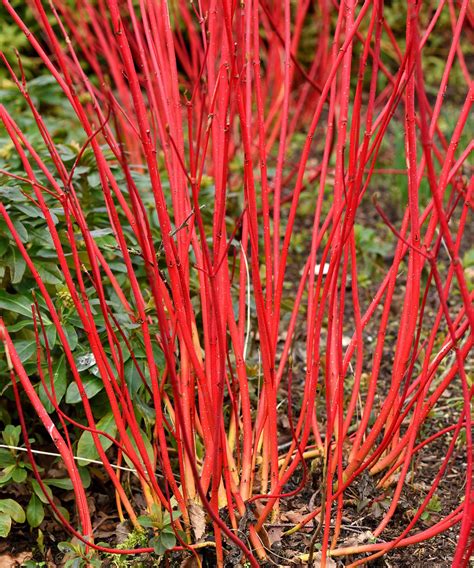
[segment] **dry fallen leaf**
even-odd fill
[[[116,526],[116,540],[117,544],[120,544],[126,540],[130,534],[132,530],[131,524],[127,521],[120,523]]]
[[[305,517],[306,516],[302,510],[300,511],[289,511],[285,512],[282,516],[282,521],[284,517],[289,522],[297,524],[301,522]]]
[[[279,543],[283,534],[284,530],[282,527],[270,527],[268,528],[267,529],[268,538],[271,548],[275,543]]]
[[[89,510],[91,517],[93,517],[96,512],[97,508],[96,506],[95,499],[90,495],[88,495],[87,498],[87,502]]]
[[[361,544],[370,543],[374,542],[374,537],[373,533],[369,530],[354,535],[344,540],[344,547],[356,546]]]
[[[14,558],[11,556],[7,554],[8,555],[4,555],[0,556],[0,568],[11,568],[17,564]]]
[[[6,554],[0,556],[0,568],[14,568],[21,565],[28,560],[32,560],[33,554],[30,552],[24,552],[14,556]]]
[[[321,558],[322,554],[321,552],[317,552],[314,556],[313,561],[313,567],[316,568],[320,566],[321,566]],[[337,564],[335,560],[327,556],[326,561],[326,568],[336,568]]]
[[[312,568],[321,568],[321,560],[322,552],[317,552],[313,555],[313,559]],[[331,558],[326,556],[326,568],[337,568],[337,563]],[[307,563],[309,559],[309,554],[304,554],[294,559],[300,562]]]
[[[189,499],[188,508],[189,516],[195,539],[199,541],[205,533],[206,527],[206,517],[205,512],[201,505]]]
[[[183,560],[180,565],[180,568],[199,568],[199,565],[194,555],[191,555]]]

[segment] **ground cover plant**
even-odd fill
[[[377,565],[378,558],[454,530],[451,566],[467,566],[473,549],[472,426],[474,307],[472,228],[472,130],[469,123],[472,100],[472,8],[466,0],[433,2],[221,1],[102,0],[3,2],[2,18],[17,50],[3,48],[0,93],[0,318],[1,361],[0,535],[6,537],[22,522],[37,530],[37,549],[44,549],[44,525],[49,518],[70,534],[59,546],[66,566],[200,565]],[[444,482],[454,478],[459,484],[457,493],[444,503]],[[97,487],[107,497],[97,507],[90,504]],[[420,474],[426,462],[433,463],[421,484]],[[119,540],[114,533],[118,523],[127,532]],[[114,528],[108,534],[99,528],[105,520]]]

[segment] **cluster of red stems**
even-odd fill
[[[68,100],[84,130],[83,146],[72,169],[66,168],[44,121],[29,95],[26,80],[1,56],[29,107],[51,156],[45,164],[9,112],[0,105],[0,118],[24,166],[23,186],[45,219],[69,293],[86,332],[119,432],[107,453],[100,445],[105,435],[98,429],[55,304],[2,203],[0,212],[43,297],[82,398],[87,424],[78,424],[59,408],[51,382],[40,369],[51,354],[39,345],[38,370],[55,408],[54,421],[41,403],[3,322],[0,329],[16,391],[21,386],[61,455],[75,489],[79,528],[72,527],[50,501],[65,526],[91,549],[122,554],[152,552],[152,548],[117,550],[94,544],[92,523],[67,428],[78,427],[91,433],[104,468],[115,488],[119,513],[137,526],[137,513],[114,466],[126,455],[132,463],[149,507],[155,503],[169,510],[172,496],[182,516],[174,522],[181,550],[197,551],[190,532],[190,506],[201,506],[212,525],[218,566],[224,563],[224,541],[232,541],[252,567],[267,555],[265,525],[278,517],[280,502],[301,490],[308,478],[306,460],[319,457],[323,466],[322,501],[292,530],[313,527],[321,545],[323,567],[329,557],[363,555],[350,566],[358,566],[393,549],[421,542],[459,524],[459,540],[452,566],[466,565],[472,548],[470,533],[473,516],[471,402],[473,390],[466,377],[466,361],[474,341],[473,291],[469,291],[459,254],[473,196],[473,182],[465,168],[474,143],[459,147],[474,97],[474,87],[461,48],[461,38],[474,19],[468,0],[402,3],[406,14],[405,37],[397,37],[385,20],[383,1],[202,0],[29,1],[40,24],[41,37],[35,37],[7,0],[2,1],[8,17],[24,34]],[[354,225],[361,201],[381,184],[373,175],[406,177],[409,201],[397,228],[374,198],[373,209],[393,235],[394,251],[369,306],[361,306]],[[156,414],[151,457],[143,441],[124,376],[122,341],[126,336],[106,302],[110,285],[132,322],[138,323],[146,351],[151,396]],[[73,173],[87,147],[93,150],[108,218],[128,275],[127,291],[123,290],[91,232],[75,188]],[[347,489],[368,471],[382,492],[391,491],[391,504],[374,532],[373,544],[339,545]],[[450,441],[438,472],[414,516],[396,539],[385,541],[379,538],[393,517],[416,454],[443,436]],[[460,442],[466,459],[465,496],[454,510],[423,531],[414,529],[438,487]],[[447,10],[453,30],[440,84],[434,85],[437,96],[428,96],[422,51]],[[456,422],[425,438],[422,429],[452,383],[461,384],[464,402]],[[292,252],[302,194],[315,196],[307,254],[295,283]],[[378,169],[379,151],[391,126],[404,131],[406,170]],[[131,173],[131,165],[141,164],[153,196],[163,242],[153,243],[147,210]],[[446,90],[454,64],[466,83],[455,88],[465,94],[464,102],[444,115]],[[123,224],[124,215],[137,240],[148,282],[137,281]],[[305,375],[292,380],[292,348],[296,332],[305,339]],[[204,176],[214,184],[211,225],[204,223],[199,194]],[[317,38],[311,64],[303,67],[297,57],[304,30],[310,28]],[[44,198],[52,195],[64,212],[68,232],[60,236]],[[278,413],[288,414],[292,443],[279,445]],[[249,393],[249,369],[258,360],[261,383],[257,399]],[[91,269],[85,276],[77,247],[78,233],[84,241]],[[100,336],[90,301],[97,297],[107,336]],[[290,320],[281,317],[284,294],[295,294]],[[303,481],[297,489],[285,494],[285,485],[303,468]],[[242,211],[229,210],[229,191],[241,193]],[[431,193],[426,207],[420,207],[419,187],[426,179]],[[125,196],[113,174],[112,163],[124,173],[128,189]],[[425,321],[430,290],[439,301],[432,319]],[[306,135],[295,160],[290,143],[296,132]],[[384,64],[384,48],[399,62],[395,73]],[[387,346],[386,333],[396,317],[396,344]],[[164,351],[165,368],[156,366],[153,345]],[[199,279],[197,324],[195,294],[190,288],[191,275]],[[385,348],[391,351],[390,369],[380,373]],[[369,324],[378,329],[372,345],[364,342]],[[157,264],[158,246],[166,260],[166,279]],[[244,535],[238,524],[254,502]],[[303,383],[301,400],[291,396],[296,380]],[[442,120],[449,120],[451,137],[439,128]],[[229,166],[236,157],[242,165],[237,174]],[[354,331],[349,343],[344,337],[349,321]],[[456,287],[458,300],[451,306],[447,299]],[[34,177],[38,167],[48,181],[41,183]],[[151,313],[145,296],[150,292],[155,302]],[[257,344],[249,357],[249,337]],[[159,334],[149,331],[157,321]]]

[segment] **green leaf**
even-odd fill
[[[113,236],[113,230],[110,228],[103,228],[101,229],[97,229],[93,230],[89,233],[94,239],[98,239],[102,238],[106,236]]]
[[[19,236],[22,243],[27,243],[29,239],[28,233],[25,227],[22,222],[17,219],[13,220],[12,221],[12,222]]]
[[[53,362],[53,382],[57,403],[59,404],[66,393],[67,385],[67,379],[65,355],[63,353],[57,362]],[[38,394],[40,399],[48,413],[53,412],[54,408],[47,396],[44,388],[42,384],[39,385]],[[48,389],[51,395],[52,395],[47,374],[45,378]]]
[[[438,496],[434,495],[430,500],[427,506],[427,509],[433,512],[440,512],[442,508],[442,505],[440,500]]]
[[[79,470],[79,474],[81,478],[82,484],[85,489],[89,488],[91,483],[91,475],[89,469],[85,467],[80,467]],[[77,463],[80,465],[80,462]]]
[[[56,487],[60,489],[68,490],[72,490],[73,488],[73,484],[70,478],[52,478],[50,479],[45,479],[44,482],[46,485]]]
[[[19,321],[12,325],[9,325],[8,328],[9,333],[13,333],[19,331],[25,327],[28,326],[32,326],[32,322],[33,321],[24,319]]]
[[[23,509],[17,502],[12,499],[0,499],[0,511],[7,514],[16,522],[21,523],[25,522],[26,516],[25,518],[25,513]]]
[[[29,90],[34,93],[37,93],[41,88],[46,86],[52,89],[54,89],[56,85],[56,81],[53,76],[47,75],[41,75],[29,80],[28,83]]]
[[[93,353],[85,353],[87,354],[82,354],[76,358],[75,362],[76,364],[77,370],[78,372],[82,372],[94,366],[96,363],[95,357]]]
[[[154,525],[154,521],[148,516],[142,515],[137,518],[138,521],[141,526],[147,528],[152,528]]]
[[[155,553],[159,556],[163,556],[165,553],[167,549],[164,547],[160,537],[154,537],[150,539],[148,544],[153,548]]]
[[[75,159],[76,157],[76,152],[71,149],[71,148],[67,146],[62,144],[57,144],[57,148],[61,157],[63,161],[71,161]]]
[[[36,262],[35,266],[37,270],[39,275],[45,284],[57,285],[62,283],[61,272],[55,264],[51,263],[42,263]]]
[[[89,369],[89,372],[93,375],[97,377],[100,377],[100,370],[98,366],[99,365],[95,365]]]
[[[151,508],[151,515],[152,519],[156,522],[156,527],[157,525],[160,529],[163,525],[163,516],[162,509],[161,505],[155,504],[157,503],[152,503]]]
[[[99,377],[85,377],[82,381],[87,398],[91,398],[94,396],[104,388],[104,384]],[[66,402],[69,404],[76,404],[81,401],[81,396],[79,393],[79,388],[76,383],[71,383],[68,387],[66,393]]]
[[[464,254],[463,260],[463,264],[464,268],[468,268],[474,266],[474,247],[470,249]]]
[[[4,485],[8,482],[9,482],[12,476],[13,471],[16,469],[16,462],[15,464],[5,467],[0,473],[0,485]]]
[[[146,425],[151,426],[155,425],[156,419],[156,413],[155,409],[146,404],[143,399],[139,394],[132,395],[131,393],[132,398],[134,401],[135,411],[137,418],[140,417],[144,420]]]
[[[37,348],[35,340],[22,340],[14,342],[14,346],[21,361],[23,363],[28,360],[34,355],[36,354],[36,350]]]
[[[172,511],[172,515],[167,511],[165,511],[163,515],[163,520],[164,530],[170,530],[174,532],[171,525],[172,521],[176,520],[176,519],[180,518],[182,512],[178,511]]]
[[[42,488],[36,479],[32,479],[31,481],[34,492],[43,504],[44,503],[48,505],[49,501]],[[49,487],[45,486],[45,487],[46,492],[49,496],[51,500],[53,497],[52,491]]]
[[[80,176],[81,176],[85,173],[89,172],[90,171],[90,167],[88,166],[77,166],[75,170],[75,175]]]
[[[29,317],[31,320],[32,316],[31,306],[32,302],[31,299],[25,296],[8,294],[5,290],[0,290],[0,309],[2,309],[23,315]]]
[[[71,520],[70,519],[70,516],[68,510],[61,506],[56,505],[58,510],[67,521]],[[55,513],[54,511],[52,512],[55,519],[56,519],[61,523],[62,521]]]
[[[7,537],[11,529],[12,520],[10,516],[11,515],[9,515],[5,513],[0,513],[0,537],[4,538]]]
[[[133,399],[134,398],[138,390],[143,383],[139,374],[136,368],[135,363],[133,359],[129,359],[125,364],[124,369],[125,379],[130,393]]]
[[[20,283],[23,278],[26,266],[26,263],[17,248],[13,248],[12,253],[12,263],[10,266],[11,277],[11,281],[14,285]]]
[[[9,241],[8,239],[3,237],[4,238],[0,238],[0,257],[2,257],[8,249],[9,247]]]
[[[31,205],[26,205],[19,203],[15,203],[15,209],[22,212],[23,213],[29,217],[35,219],[41,218],[43,219],[45,218],[41,210],[38,208]]]
[[[44,533],[40,530],[42,529],[38,529],[38,535],[36,541],[39,551],[43,557],[44,556],[46,555],[46,549],[44,543]]]
[[[73,351],[76,349],[78,342],[78,337],[75,328],[70,324],[66,324],[62,327],[67,337],[70,349]]]
[[[26,515],[29,525],[34,528],[38,527],[42,523],[45,514],[43,505],[37,495],[33,494],[31,497],[26,510]]]
[[[174,533],[170,527],[170,530],[164,530],[160,533],[160,537],[163,544],[166,549],[167,550],[174,547],[176,544],[176,537]]]
[[[18,446],[20,438],[21,432],[21,426],[14,426],[10,424],[6,426],[3,431],[2,436],[4,441],[6,445],[13,446]]]
[[[147,436],[143,430],[139,429],[140,435],[147,452],[149,460],[153,463],[154,456],[153,449],[149,440]],[[143,460],[141,459],[138,450],[137,452],[137,447],[129,428],[127,428],[127,432],[130,437],[132,445],[136,451],[141,463],[143,464]],[[134,468],[134,466],[126,454],[122,455],[129,467]]]
[[[97,377],[90,376],[83,379],[83,385],[87,398],[89,399],[93,397],[104,388],[103,383],[101,379]],[[68,386],[65,399],[68,404],[75,404],[81,401],[81,398],[77,384],[74,382]]]
[[[60,552],[64,553],[75,552],[76,550],[73,544],[69,542],[65,541],[63,542],[58,543],[57,547]]]
[[[16,483],[22,483],[26,480],[27,476],[27,471],[21,467],[17,467],[13,470],[12,475],[12,480]]]
[[[159,536],[151,538],[148,544],[153,548],[155,553],[160,556],[164,555],[166,551],[172,548],[176,545],[176,538],[174,533],[162,531]]]
[[[85,458],[93,460],[97,458],[99,454],[97,450],[91,433],[86,431],[80,437],[77,448],[77,453],[78,457]],[[103,417],[96,425],[97,429],[105,432],[114,438],[117,431],[117,427],[113,413],[110,412]],[[111,446],[112,441],[100,435],[101,444],[103,449],[106,450]],[[87,462],[80,460],[79,465],[87,466]]]
[[[16,459],[13,453],[10,451],[4,448],[0,448],[0,468],[2,469],[7,467],[8,466],[15,465],[16,463]]]
[[[46,337],[48,342],[48,345],[50,349],[54,348],[54,347],[56,343],[56,336],[57,332],[56,327],[53,324],[45,326]]]
[[[99,186],[101,182],[100,181],[100,176],[98,173],[94,172],[87,176],[87,180],[90,186],[90,187],[95,188]]]

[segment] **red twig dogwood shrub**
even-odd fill
[[[226,547],[235,544],[252,567],[268,556],[265,524],[278,517],[281,505],[306,487],[309,458],[320,464],[320,497],[309,514],[290,531],[314,526],[308,560],[319,542],[322,559],[370,553],[349,565],[357,566],[397,548],[424,541],[458,524],[459,540],[453,566],[467,564],[473,510],[471,404],[473,389],[465,367],[474,339],[473,293],[460,260],[473,200],[468,122],[474,91],[462,45],[473,16],[467,0],[399,4],[405,22],[403,37],[392,29],[382,1],[346,2],[195,1],[29,0],[42,32],[35,36],[7,0],[3,0],[4,11],[25,35],[48,73],[59,85],[83,130],[82,146],[73,164],[66,164],[21,72],[9,56],[1,56],[31,113],[50,155],[46,161],[36,150],[12,113],[0,106],[0,118],[25,171],[18,179],[25,196],[43,217],[70,302],[82,326],[114,420],[113,436],[98,425],[55,301],[11,219],[7,202],[0,203],[0,213],[36,283],[36,301],[31,308],[38,349],[38,375],[54,411],[47,413],[19,357],[6,325],[0,326],[25,436],[29,422],[23,411],[25,394],[61,455],[75,490],[78,519],[74,528],[50,502],[64,525],[90,548],[123,554],[150,552],[154,547],[120,551],[96,544],[70,430],[89,431],[103,467],[115,489],[120,515],[138,526],[136,505],[114,466],[127,460],[139,481],[150,512],[155,505],[182,515],[173,522],[179,549],[197,549],[192,515],[205,512],[214,539],[218,565],[223,565]],[[367,473],[390,503],[373,531],[374,543],[343,546],[340,532],[348,493]],[[450,444],[427,493],[397,538],[382,538],[395,513],[417,455],[444,435]],[[465,497],[456,508],[423,530],[418,524],[459,447],[466,459]],[[114,243],[103,247],[96,237],[75,184],[75,173],[86,151],[92,154],[102,191],[94,206],[105,208]],[[85,417],[82,423],[67,414],[55,394],[53,360],[44,333],[43,312],[55,327],[70,375],[77,385]],[[359,246],[356,230],[368,217],[375,217],[391,250],[384,262],[384,273],[372,282],[370,299],[360,285],[364,248]],[[452,29],[442,72],[434,80],[424,58],[442,18],[448,18]],[[427,434],[424,427],[453,384],[462,392],[462,406],[450,425]],[[123,361],[132,359],[153,413],[151,436],[146,439]],[[395,176],[401,194],[397,214],[386,208],[388,188]],[[397,135],[403,166],[383,166]],[[141,337],[145,354],[141,367],[131,347],[131,329]],[[280,413],[288,415],[289,443],[281,444]],[[455,104],[446,95],[455,69],[457,79]],[[297,340],[304,355],[299,367],[293,350]],[[289,490],[288,483],[303,471],[301,483]],[[51,212],[52,204],[61,217],[61,232]],[[146,179],[146,186],[137,184],[136,172]],[[137,277],[137,256],[144,276]],[[112,296],[121,312],[110,307]]]

